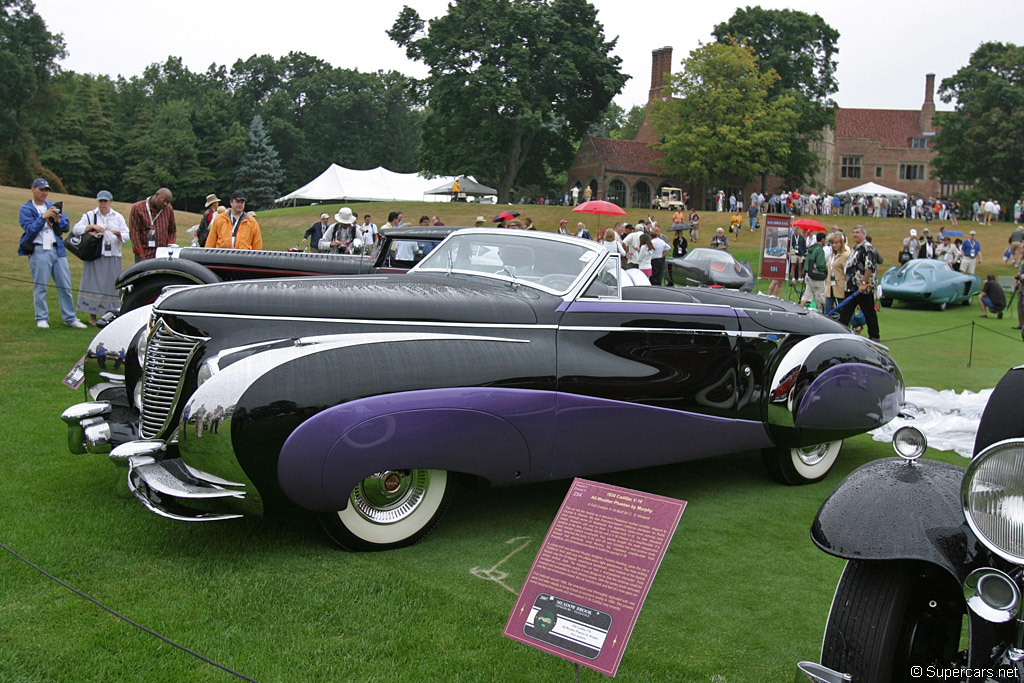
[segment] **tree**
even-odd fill
[[[635,105],[621,118],[619,127],[611,132],[611,137],[616,139],[629,140],[634,140],[643,123],[646,116],[646,106],[642,105]]]
[[[60,71],[56,62],[66,54],[63,36],[49,31],[30,0],[0,0],[0,183],[26,185],[33,175],[41,172],[42,168],[35,154],[35,141],[29,133],[27,123],[37,114],[45,110],[45,92],[50,81]]]
[[[461,0],[449,4],[446,15],[431,20],[427,28],[417,12],[405,6],[387,34],[404,48],[409,58],[424,62],[431,70],[425,82],[427,105],[422,124],[420,160],[427,171],[438,174],[471,174],[498,188],[499,197],[506,198],[524,169],[533,174],[567,165],[574,151],[573,140],[580,140],[620,90],[627,79],[619,70],[620,59],[610,54],[616,42],[606,40],[594,7],[585,0]]]
[[[277,153],[265,130],[261,116],[257,114],[253,118],[248,131],[248,150],[236,173],[235,182],[235,189],[244,192],[251,206],[264,207],[271,205],[279,195],[283,175]]]
[[[745,46],[714,43],[697,47],[683,63],[683,71],[670,77],[669,84],[676,99],[655,101],[653,112],[654,125],[663,138],[661,166],[667,174],[697,181],[721,183],[729,179],[750,180],[762,172],[777,173],[787,165],[787,144],[794,134],[798,117],[792,96],[770,97],[772,87],[777,78],[773,71],[762,73],[751,49]]]
[[[970,58],[969,63],[940,84],[939,95],[944,102],[957,101],[955,112],[936,113],[935,122],[938,132],[933,139],[937,152],[932,168],[934,174],[947,181],[973,183],[986,197],[997,198],[1008,204],[1024,195],[1024,47],[993,42],[981,44]]]
[[[750,46],[759,58],[760,69],[764,74],[774,70],[778,77],[771,89],[771,99],[792,97],[799,116],[795,137],[789,141],[789,160],[779,174],[795,186],[805,184],[820,167],[821,159],[811,149],[812,143],[820,139],[825,128],[834,127],[836,103],[830,98],[838,89],[835,73],[839,34],[819,16],[792,10],[767,10],[760,7],[738,8],[730,20],[715,27],[712,34],[719,43],[727,44],[733,41]]]

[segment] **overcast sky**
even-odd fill
[[[622,59],[622,71],[631,77],[616,102],[625,108],[645,103],[650,85],[651,51],[664,46],[673,47],[673,71],[700,42],[710,42],[713,26],[729,19],[738,5],[819,13],[840,34],[837,75],[840,89],[834,98],[841,107],[919,109],[924,99],[925,74],[935,72],[937,84],[963,66],[981,42],[996,41],[1020,44],[1024,39],[1024,3],[1019,0],[977,0],[967,3],[948,0],[817,0],[770,1],[742,5],[688,0],[592,0],[608,38],[618,37],[615,53]],[[317,0],[260,5],[249,0],[178,0],[166,4],[133,0],[35,0],[36,7],[51,31],[63,33],[70,56],[61,65],[81,73],[134,76],[151,63],[164,61],[169,55],[180,56],[189,69],[202,72],[213,63],[226,66],[257,53],[281,56],[292,51],[306,52],[339,67],[364,71],[395,70],[417,78],[427,75],[423,65],[411,62],[386,34],[404,4],[414,7],[425,20],[445,13],[448,0],[372,0],[366,3]],[[939,110],[953,107],[937,101]]]

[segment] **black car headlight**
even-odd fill
[[[1024,564],[1024,439],[1009,439],[991,445],[976,456],[967,468],[961,486],[961,502],[968,525],[986,547],[1001,557],[1017,564]]]

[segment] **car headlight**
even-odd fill
[[[991,445],[976,456],[967,468],[961,487],[961,502],[968,525],[986,547],[1001,557],[1017,564],[1024,564],[1024,439],[1009,439]]]
[[[208,360],[203,362],[198,372],[197,379],[197,388],[201,386],[217,372],[217,368],[213,360]]]

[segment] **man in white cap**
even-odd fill
[[[909,236],[903,240],[903,246],[898,258],[899,263],[903,264],[910,260],[917,258],[920,248],[920,242],[918,238],[917,230],[912,228],[909,232]]]
[[[48,316],[47,291],[51,278],[57,288],[62,319],[67,326],[77,328],[87,327],[77,318],[71,291],[71,278],[64,245],[60,235],[69,229],[69,221],[61,209],[48,200],[50,186],[44,178],[37,178],[31,183],[32,198],[20,207],[19,219],[23,232],[19,243],[18,254],[28,256],[31,274],[34,283],[33,296],[36,324],[38,328],[45,329],[49,327]]]
[[[336,222],[330,226],[321,239],[319,245],[320,250],[332,253],[345,253],[348,245],[351,241],[353,227],[356,221],[356,217],[349,207],[341,207],[334,217]]]
[[[208,238],[210,227],[218,214],[218,209],[220,205],[220,201],[216,194],[211,193],[207,196],[203,215],[196,231],[196,241],[199,247],[204,247]]]
[[[329,227],[330,214],[325,212],[320,214],[320,219],[311,225],[309,229],[304,233],[303,238],[300,242],[300,247],[308,243],[310,252],[320,252],[319,244],[322,238]]]
[[[969,233],[969,238],[963,242],[960,250],[962,258],[961,263],[960,272],[970,274],[975,274],[976,269],[976,265],[981,263],[981,248],[980,244],[976,238],[976,231],[972,229]]]

